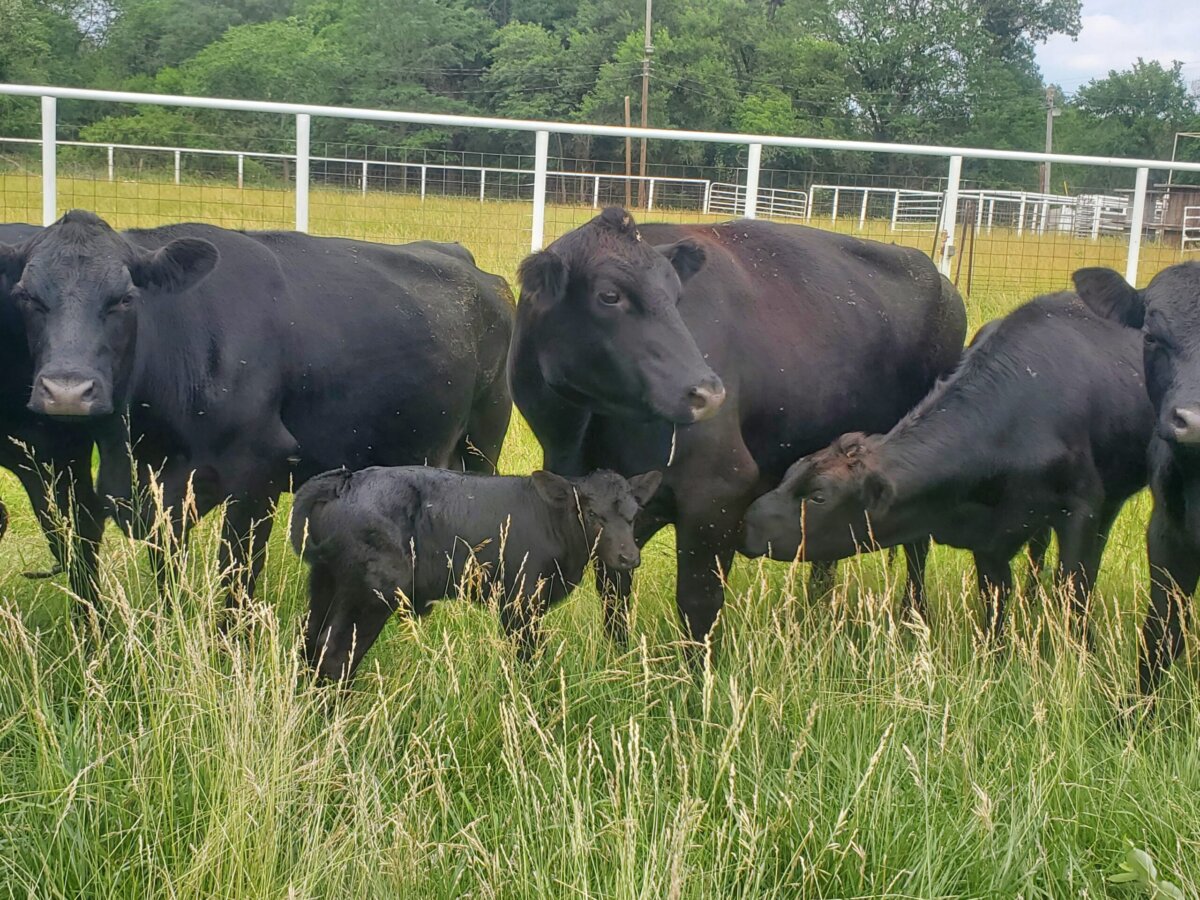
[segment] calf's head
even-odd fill
[[[1131,286],[1114,270],[1103,268],[1085,268],[1074,273],[1073,278],[1080,297],[1096,313],[1143,332],[1143,359],[1146,387],[1157,416],[1157,433],[1163,440],[1178,447],[1200,446],[1200,263],[1190,262],[1167,268],[1154,277],[1146,288],[1140,291]]]
[[[742,553],[752,557],[767,555],[773,559],[789,561],[799,557],[808,560],[834,560],[852,555],[870,540],[868,514],[884,512],[891,498],[891,485],[869,465],[869,456],[879,437],[852,433],[841,437],[828,447],[801,459],[791,466],[778,487],[760,497],[750,507],[743,522]]]
[[[653,471],[626,479],[612,472],[601,470],[579,479],[567,479],[546,471],[535,472],[532,477],[533,485],[543,500],[570,523],[567,527],[581,527],[588,546],[600,563],[614,570],[629,571],[640,565],[640,552],[635,540],[634,522],[638,513],[654,494],[661,481],[661,472]]]
[[[157,292],[182,290],[203,278],[216,265],[217,249],[207,241],[188,238],[173,240],[154,252],[138,248],[96,216],[87,212],[72,211],[19,246],[0,244],[0,272],[12,286],[11,294],[21,311],[33,364],[32,390],[27,406],[35,413],[64,417],[105,416],[128,400],[127,391],[133,367],[139,304]]]
[[[715,415],[725,397],[725,387],[705,361],[677,308],[683,285],[705,265],[705,250],[690,239],[654,248],[643,241],[630,214],[615,206],[524,260],[520,268],[522,339],[534,345],[542,377],[553,390],[569,401],[604,414],[666,420],[676,424],[689,424]]]

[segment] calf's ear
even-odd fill
[[[672,244],[660,246],[655,249],[666,257],[676,271],[681,283],[685,283],[705,266],[706,260],[706,252],[702,246],[692,239],[684,239]]]
[[[541,470],[533,472],[531,478],[536,491],[548,505],[564,507],[574,506],[575,500],[575,493],[573,484],[565,478],[545,470]]]
[[[629,483],[635,500],[639,507],[644,507],[655,494],[662,481],[662,472],[655,470],[629,478]]]
[[[566,264],[559,256],[547,250],[542,250],[527,256],[519,266],[517,275],[522,299],[528,299],[537,302],[553,303],[562,298],[566,290],[568,276]]]
[[[1078,269],[1072,276],[1077,292],[1086,305],[1099,316],[1119,322],[1129,327],[1142,328],[1145,311],[1143,299],[1139,291],[1127,283],[1123,277],[1112,269],[1100,267]]]
[[[214,269],[219,257],[217,249],[210,241],[194,238],[180,238],[172,241],[155,251],[141,255],[129,265],[130,276],[139,289],[163,291],[181,291],[202,281]]]

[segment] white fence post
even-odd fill
[[[647,211],[652,211],[654,202],[655,179],[652,177],[648,180],[647,203]]]
[[[713,187],[713,183],[711,180],[707,182],[704,192],[703,207],[703,214],[710,214],[711,200]]]
[[[749,143],[748,148],[744,218],[753,219],[757,217],[757,208],[761,165],[762,143]]]
[[[836,185],[833,190],[833,194],[831,214],[831,223],[835,223],[838,209],[840,190]]]
[[[311,122],[310,114],[296,114],[296,157],[295,176],[296,180],[295,231],[307,232],[309,228],[309,165]]]
[[[178,186],[181,181],[181,151],[177,149],[174,152],[174,183]]]
[[[600,176],[596,175],[594,179],[592,205],[592,209],[597,209],[599,204],[600,182]]]
[[[869,188],[863,188],[863,198],[860,210],[859,223],[858,227],[860,231],[864,229],[867,215],[870,190]]]
[[[890,231],[894,232],[896,230],[899,216],[901,194],[898,188],[894,192],[894,198],[890,226]]]
[[[368,183],[369,165],[368,161],[364,159],[362,163],[361,172],[361,194],[366,195],[368,188]]]
[[[945,241],[943,246],[939,268],[943,275],[949,276],[951,269],[951,260],[955,252],[954,239],[954,233],[956,226],[960,179],[963,157],[958,155],[950,157],[947,186],[943,201],[942,230],[945,234]]]
[[[239,153],[237,156],[237,185],[239,190],[244,189],[244,155]]]
[[[115,149],[111,144],[107,149],[107,173],[109,182],[113,182],[115,179]]]
[[[422,202],[425,200],[427,187],[427,165],[420,165],[420,198]]]
[[[535,133],[535,149],[533,195],[533,208],[531,246],[532,251],[540,251],[544,242],[544,237],[549,136],[549,131],[540,130]]]
[[[41,97],[42,181],[42,217],[44,225],[49,226],[57,219],[56,112],[56,97]]]
[[[480,170],[480,186],[479,199],[481,203],[485,201],[486,185],[486,169],[481,167]]]
[[[1146,199],[1149,169],[1143,167],[1137,169],[1131,216],[1129,244],[1126,266],[1125,278],[1128,283],[1136,286],[1138,282],[1138,268]]]

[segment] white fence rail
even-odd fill
[[[803,220],[807,218],[808,204],[808,194],[802,191],[786,189],[760,188],[755,206],[758,213],[767,217]],[[713,182],[710,186],[703,212],[716,215],[742,215],[745,208],[746,188],[738,183]]]
[[[1200,251],[1200,206],[1189,206],[1184,208],[1181,237],[1181,249],[1185,252],[1191,252]]]
[[[962,164],[964,159],[1087,165],[1131,169],[1136,173],[1125,275],[1132,281],[1136,280],[1149,169],[1200,172],[1200,163],[1038,153],[1021,151],[811,138],[777,135],[772,136],[551,122],[252,101],[24,85],[0,84],[0,95],[40,98],[41,110],[42,190],[43,222],[50,223],[57,218],[57,99],[278,114],[295,118],[297,173],[307,173],[310,149],[310,122],[312,117],[412,124],[443,127],[534,133],[533,210],[530,246],[535,249],[543,246],[550,133],[739,145],[746,147],[744,217],[753,218],[758,212],[762,148],[769,147],[940,157],[947,159],[946,203],[940,218],[940,229],[946,236],[937,263],[948,274],[953,255]],[[307,226],[310,187],[307,177],[297,180],[295,201],[296,225],[301,230]]]

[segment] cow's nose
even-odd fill
[[[726,398],[726,390],[720,379],[714,376],[710,379],[695,386],[689,391],[688,398],[692,413],[694,422],[703,421],[716,413]]]
[[[636,550],[628,552],[623,552],[618,555],[618,561],[621,567],[627,569],[632,569],[637,567],[640,562],[640,553]]]
[[[30,406],[37,412],[55,416],[87,416],[96,414],[98,393],[95,380],[90,378],[71,379],[46,377],[39,377]]]
[[[1200,443],[1200,408],[1193,406],[1187,407],[1177,407],[1172,411],[1170,422],[1173,439],[1178,443],[1185,444],[1193,444]]]

